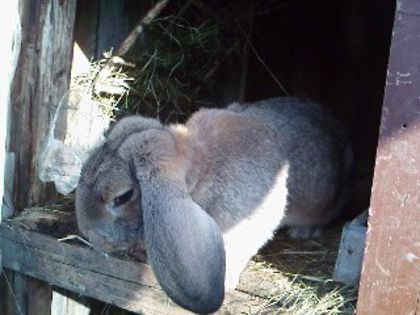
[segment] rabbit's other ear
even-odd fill
[[[178,304],[192,311],[199,313],[210,313],[216,311],[221,305],[224,299],[225,259],[224,243],[220,229],[214,221],[199,205],[194,202],[188,193],[185,182],[185,162],[182,156],[177,150],[176,140],[172,134],[166,130],[149,130],[144,132],[131,135],[122,145],[119,150],[120,154],[126,158],[131,157],[135,174],[140,183],[142,194],[142,203],[144,226],[144,237],[148,259],[161,286],[170,297]]]

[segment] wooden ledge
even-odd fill
[[[53,285],[72,291],[78,294],[106,302],[130,311],[148,314],[192,314],[179,307],[167,297],[158,284],[149,265],[137,262],[124,260],[104,255],[84,246],[61,242],[54,237],[7,223],[0,223],[0,249],[2,253],[2,261],[3,267],[41,280]],[[236,291],[226,296],[224,305],[218,314],[235,314],[249,311],[250,302],[255,305],[261,303],[261,300],[243,292]]]

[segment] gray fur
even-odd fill
[[[277,98],[250,104],[233,104],[225,109],[204,109],[194,114],[185,125],[162,126],[158,121],[139,117],[133,117],[122,120],[111,131],[105,144],[94,152],[84,167],[76,196],[76,210],[80,229],[97,247],[110,252],[122,250],[146,249],[149,261],[162,287],[175,302],[191,310],[202,313],[214,312],[223,301],[223,290],[236,287],[240,273],[248,261],[271,237],[278,227],[289,226],[293,236],[310,236],[339,214],[348,195],[348,186],[352,157],[345,128],[317,105],[291,98]],[[131,197],[120,205],[115,198],[122,195]]]

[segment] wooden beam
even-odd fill
[[[11,93],[13,80],[17,66],[21,43],[21,33],[19,15],[19,0],[14,0],[8,2],[2,9],[1,19],[3,23],[2,31],[0,33],[0,69],[3,69],[0,73],[0,182],[0,222],[11,215],[10,195],[8,195],[7,188],[10,181],[6,181],[9,169],[7,164],[8,156],[7,151],[9,144],[9,114],[11,106]],[[4,200],[9,207],[7,208],[3,203]]]
[[[380,133],[372,192],[368,233],[357,311],[357,315],[379,314],[418,314],[420,310],[420,146],[420,40],[420,2],[413,0],[398,0],[389,61]]]
[[[16,208],[21,209],[31,204],[46,200],[49,195],[45,184],[40,182],[37,175],[37,164],[35,158],[39,151],[52,119],[52,109],[59,104],[60,100],[69,87],[73,45],[73,33],[76,5],[76,0],[49,0],[45,1],[19,0],[20,17],[22,26],[22,43],[17,70],[13,82],[11,114],[11,128],[10,151],[16,153],[16,164],[14,200]]]
[[[132,311],[141,312],[151,312],[162,314],[175,307],[157,286],[157,282],[152,278],[147,265],[122,261],[109,257],[103,256],[91,250],[58,242],[52,238],[38,233],[21,230],[15,230],[2,226],[0,230],[0,247],[9,254],[3,258],[3,263],[6,268],[46,281],[51,284],[125,308]],[[161,308],[160,304],[169,306],[164,312]]]
[[[3,252],[3,263],[4,267],[47,282],[52,285],[66,289],[81,295],[94,298],[112,304],[130,311],[157,314],[191,314],[174,304],[160,288],[153,274],[149,265],[137,262],[129,261],[106,256],[91,249],[82,246],[60,242],[53,237],[20,228],[13,228],[4,223],[0,225],[0,247]],[[255,299],[247,294],[236,291],[226,297],[225,303],[229,309],[233,308],[239,312],[244,311],[244,303]]]

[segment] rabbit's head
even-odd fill
[[[141,195],[140,188],[130,171],[130,166],[122,160],[110,154],[102,147],[94,152],[83,168],[82,175],[76,194],[76,209],[79,229],[91,242],[99,250],[111,253],[122,251],[128,251],[140,257],[142,252],[136,253],[132,250],[136,248],[143,250],[143,219],[141,213]]]
[[[110,132],[105,143],[94,151],[83,167],[80,182],[76,192],[76,209],[78,224],[81,231],[98,249],[108,252],[125,251],[131,252],[146,250],[149,262],[161,286],[174,301],[186,308],[199,313],[209,313],[218,309],[224,299],[225,257],[223,239],[218,226],[208,214],[197,204],[193,201],[187,190],[185,177],[189,166],[185,145],[188,135],[163,127],[158,121],[139,117],[131,117],[122,120]]]

